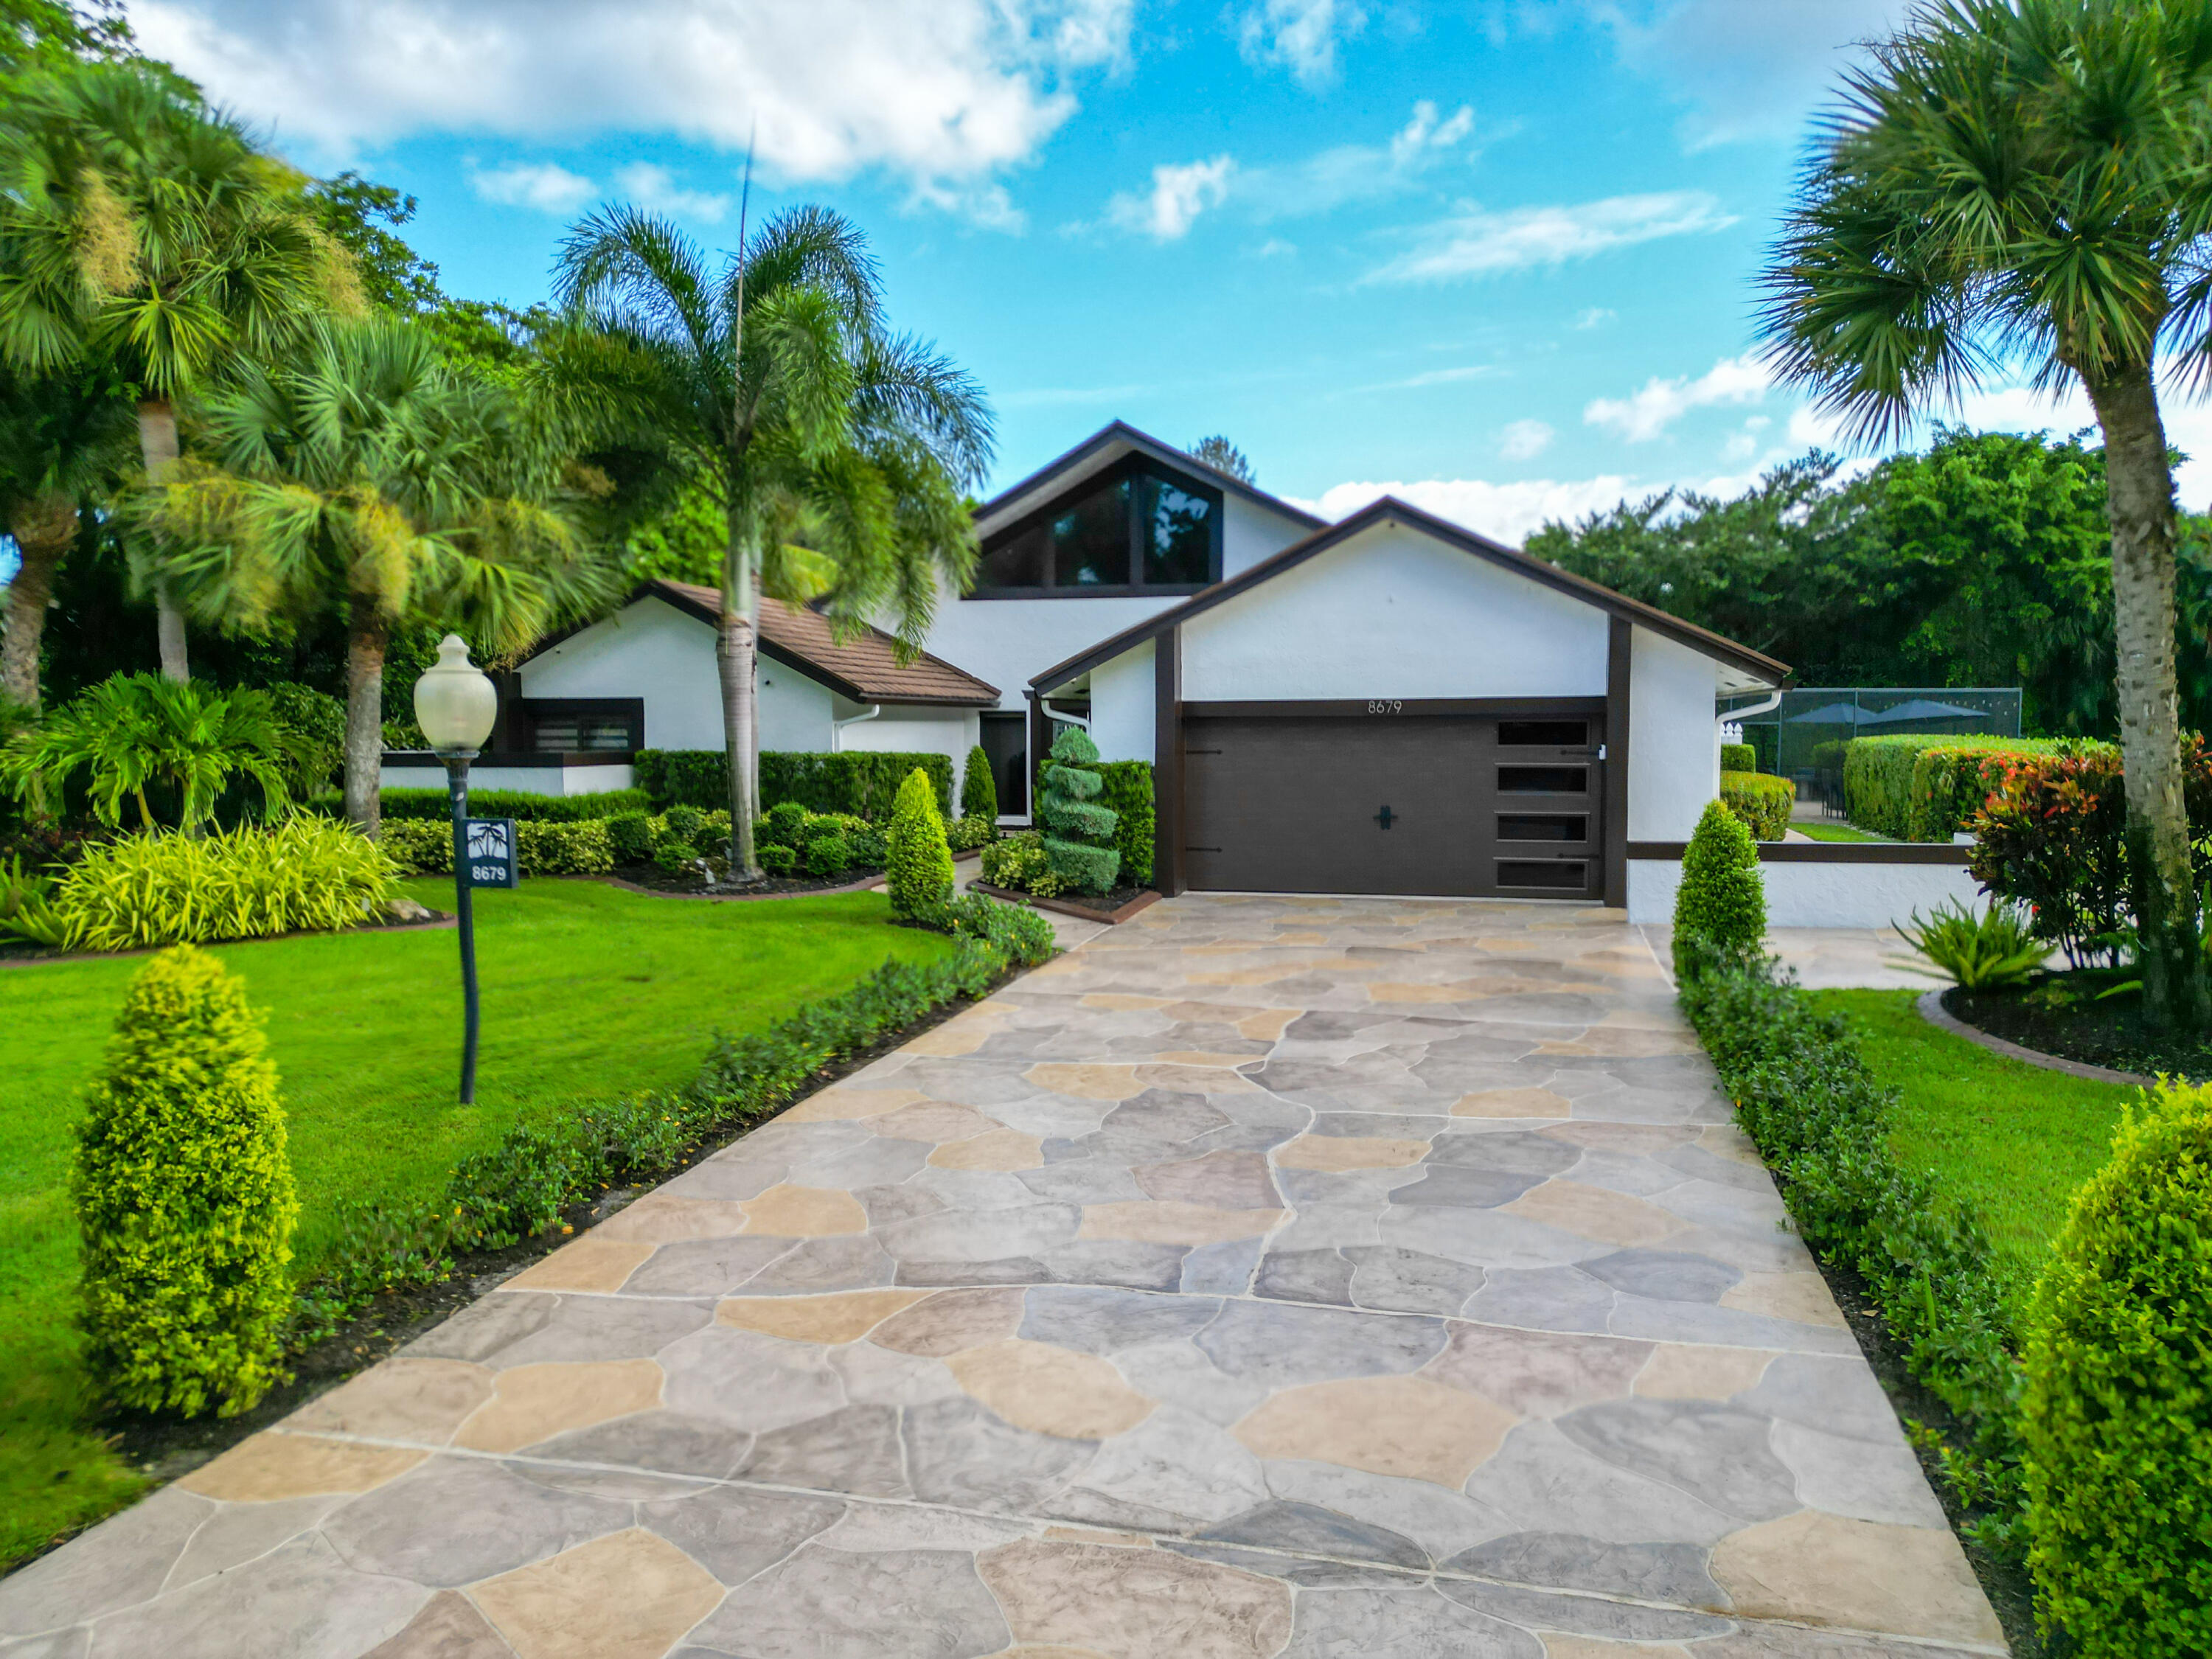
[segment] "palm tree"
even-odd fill
[[[2081,385],[2105,436],[2132,894],[2148,1008],[2162,1023],[2194,1030],[2212,1022],[2184,799],[2176,690],[2174,488],[2158,395],[2160,347],[2193,390],[2212,374],[2212,0],[1927,0],[1897,36],[1875,46],[1820,131],[1784,236],[1769,262],[1762,319],[1772,362],[1865,441],[1894,438],[1930,405],[1951,404],[1988,374],[2028,368],[2044,390]]]
[[[216,464],[187,458],[137,511],[145,557],[196,617],[231,626],[252,626],[273,612],[343,611],[348,645],[343,810],[369,836],[378,831],[384,659],[395,626],[430,620],[465,629],[495,651],[526,647],[560,619],[612,593],[612,556],[577,536],[562,499],[562,457],[510,392],[447,362],[429,330],[415,322],[386,319],[321,327],[273,368],[248,362],[234,383],[204,399],[201,419]]]
[[[10,86],[9,117],[0,132],[0,357],[32,374],[67,374],[110,363],[137,388],[139,444],[147,481],[159,485],[179,458],[175,399],[203,386],[241,352],[272,353],[319,316],[361,309],[349,260],[325,232],[306,192],[309,179],[257,149],[241,125],[209,110],[175,76],[155,64],[82,63]],[[161,672],[179,682],[189,674],[183,620],[165,586],[156,586]]]
[[[823,607],[842,629],[887,613],[906,649],[919,649],[942,587],[963,588],[972,576],[975,542],[962,491],[983,477],[993,445],[991,419],[977,384],[923,343],[885,331],[878,275],[854,226],[830,210],[803,206],[780,216],[718,269],[667,222],[623,206],[590,216],[568,235],[557,267],[557,289],[568,321],[547,343],[540,380],[576,422],[591,422],[600,442],[656,456],[675,477],[712,490],[726,516],[718,652],[731,793],[732,870],[741,880],[758,878],[754,850],[757,621],[762,593],[802,600],[830,583]]]
[[[6,591],[5,621],[0,621],[0,697],[35,711],[40,702],[40,652],[46,615],[57,569],[79,534],[81,505],[88,497],[106,492],[118,474],[131,422],[128,407],[111,386],[70,375],[23,375],[0,365],[0,523],[16,541],[20,564]]]

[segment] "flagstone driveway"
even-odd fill
[[[810,1101],[605,1222],[393,1357],[0,1586],[0,1654],[414,1659],[900,1659],[1496,1655],[1533,1659],[2003,1652],[1999,1630],[1879,1388],[1728,1109],[1645,943],[1613,912],[1528,904],[1188,897],[1157,906]]]

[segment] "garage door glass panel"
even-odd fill
[[[1588,864],[1583,860],[1500,860],[1496,864],[1497,883],[1500,888],[1520,888],[1553,890],[1565,890],[1579,891],[1588,885]]]
[[[1588,724],[1580,720],[1500,720],[1498,726],[1498,743],[1501,747],[1580,748],[1588,744]]]
[[[1587,842],[1589,820],[1586,814],[1498,814],[1497,819],[1497,838],[1502,842]]]
[[[1498,788],[1501,793],[1587,793],[1589,769],[1584,767],[1501,765],[1498,769]]]

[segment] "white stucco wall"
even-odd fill
[[[468,782],[472,790],[500,789],[552,795],[582,795],[632,787],[634,769],[628,764],[554,768],[471,766]],[[442,766],[384,765],[380,769],[380,788],[446,789],[449,781]]]
[[[840,751],[941,753],[951,758],[954,775],[953,795],[956,806],[967,752],[979,740],[979,719],[975,711],[881,705],[878,716],[840,726],[836,735],[836,749]],[[836,709],[840,720],[862,714],[866,707],[838,698]]]
[[[1224,544],[1223,549],[1224,578],[1234,576],[1280,550],[1316,533],[1313,528],[1243,498],[1224,492]]]
[[[1097,669],[1091,677],[1091,735],[1105,759],[1153,760],[1156,732],[1154,711],[1155,646],[1149,641]]]
[[[1715,717],[1718,667],[1712,659],[1638,626],[1633,630],[1632,661],[1629,837],[1631,841],[1684,841],[1692,834],[1699,814],[1718,793],[1718,730]]]
[[[1882,927],[1954,899],[1978,909],[1981,901],[1979,885],[1964,866],[1908,864],[1791,862],[1760,864],[1770,927]],[[1632,860],[1628,866],[1628,919],[1637,924],[1670,924],[1681,871],[1678,861]]]
[[[1183,696],[1187,701],[1299,700],[1381,697],[1603,696],[1607,689],[1607,617],[1594,607],[1409,529],[1383,523],[1192,619],[1183,630]]]

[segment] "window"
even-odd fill
[[[1218,490],[1146,460],[1126,461],[1079,495],[992,537],[982,549],[975,597],[1077,596],[1088,593],[1190,592],[1219,580],[1222,498]]]
[[[514,709],[521,748],[539,754],[633,752],[642,746],[642,701],[639,699],[568,700],[523,699]]]

